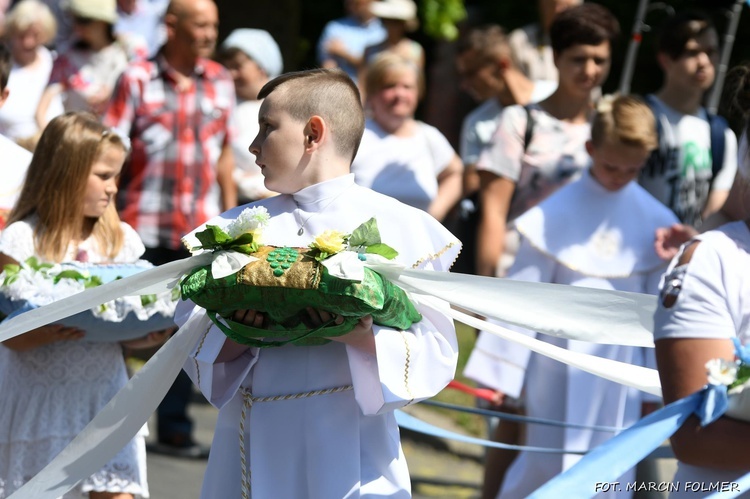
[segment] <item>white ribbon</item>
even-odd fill
[[[595,343],[653,347],[653,315],[656,309],[656,297],[643,294],[578,287],[556,284],[525,282],[463,274],[399,268],[393,265],[381,265],[377,262],[370,262],[368,257],[368,266],[405,290],[424,295],[434,296],[463,309],[510,324],[558,337]]]
[[[364,268],[367,267],[382,273],[387,269],[390,274],[394,275],[398,275],[405,269],[404,265],[376,254],[362,254],[352,251],[343,251],[322,261],[322,265],[328,270],[329,275],[343,279],[353,281],[362,281],[364,278]]]
[[[497,320],[568,339],[652,347],[651,327],[656,297],[636,294],[540,283],[531,283],[450,273],[408,269],[389,261],[379,261],[368,254],[366,264],[409,292],[436,297],[458,306]],[[149,418],[209,323],[204,313],[195,314],[157,353],[104,408],[69,446],[32,480],[12,495],[10,499],[55,499],[74,487],[76,483],[94,473],[131,439]],[[185,272],[212,261],[212,253],[206,253],[174,262],[98,287],[23,314],[0,325],[0,342],[124,295],[164,290],[174,285]],[[626,365],[592,356],[565,351],[453,310],[450,314],[458,320],[527,346],[535,351],[591,372],[654,394],[658,394],[658,378],[653,370]],[[350,271],[345,263],[339,268]]]
[[[445,312],[458,321],[509,341],[517,343],[533,351],[558,361],[623,385],[632,387],[647,393],[661,397],[660,379],[657,370],[572,351],[550,344],[503,327],[471,316],[454,309],[450,309]],[[416,300],[425,301],[425,297],[420,297],[412,295]]]
[[[126,445],[147,421],[167,392],[183,365],[191,350],[211,323],[205,314],[195,314],[187,322],[129,381],[118,393],[70,443],[37,475],[11,495],[9,499],[55,499],[67,493],[80,481],[94,474]]]
[[[258,258],[231,250],[213,252],[213,260],[211,264],[211,271],[214,279],[219,279],[236,273],[249,263],[259,260]]]

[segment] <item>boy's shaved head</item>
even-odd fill
[[[259,92],[258,98],[262,99],[275,92],[275,103],[280,103],[283,109],[294,119],[304,123],[314,116],[320,116],[330,128],[333,142],[339,155],[352,161],[356,155],[364,129],[364,113],[359,92],[355,84],[345,72],[339,69],[314,69],[303,71],[286,73],[268,82]]]

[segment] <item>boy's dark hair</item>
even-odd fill
[[[710,18],[706,14],[696,11],[685,11],[670,17],[662,24],[656,43],[656,49],[657,53],[666,53],[671,59],[675,60],[682,56],[685,50],[686,45],[689,40],[696,38],[711,30],[716,30]]]
[[[0,43],[0,91],[4,91],[7,85],[10,73],[12,67],[11,54],[9,49],[6,44]]]
[[[619,36],[620,30],[619,22],[609,10],[601,5],[594,3],[583,3],[583,4],[564,10],[555,17],[550,28],[550,40],[553,51],[558,54],[575,45],[598,45],[608,41],[611,47]]]
[[[349,76],[343,70],[337,69],[315,69],[286,73],[266,83],[259,92],[258,99],[264,99],[275,91],[283,93],[284,100],[281,104],[286,112],[297,121],[305,122],[315,115],[321,116],[331,129],[334,143],[339,154],[352,160],[356,155],[364,130],[364,113],[358,88]]]

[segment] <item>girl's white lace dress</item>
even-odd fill
[[[88,423],[128,380],[120,343],[93,343],[80,340],[56,342],[24,352],[16,352],[0,344],[0,498],[7,497],[29,480],[54,458]],[[98,472],[80,483],[63,498],[67,499],[88,497],[89,491],[102,491],[131,493],[139,497],[148,497],[144,435],[140,433]],[[0,235],[0,252],[22,262],[35,253],[32,236],[34,219],[9,225]],[[121,263],[136,262],[145,249],[140,239],[130,226],[122,224],[125,237],[123,248],[113,261]],[[83,260],[95,263],[105,262],[105,257],[97,252],[94,239],[90,239],[75,247],[71,244],[65,260]]]

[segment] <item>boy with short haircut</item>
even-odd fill
[[[651,156],[639,179],[642,186],[674,212],[683,224],[697,228],[706,218],[723,206],[732,185],[737,167],[737,141],[735,135],[722,118],[709,114],[702,104],[704,95],[714,82],[719,53],[718,35],[709,18],[699,13],[689,12],[676,15],[665,22],[657,42],[657,60],[664,73],[664,84],[657,93],[646,97],[658,121],[659,147]]]
[[[393,409],[436,395],[453,376],[457,360],[457,347],[453,323],[440,307],[416,306],[424,319],[404,331],[374,325],[370,316],[362,317],[352,331],[322,346],[287,346],[259,349],[234,343],[215,327],[209,328],[185,367],[210,401],[220,410],[202,492],[202,498],[231,497],[327,498],[340,497],[410,497],[410,479],[400,444]],[[259,116],[260,131],[250,148],[263,172],[266,187],[281,194],[253,204],[266,207],[272,218],[263,232],[263,243],[278,246],[305,247],[324,231],[332,229],[347,233],[372,217],[376,217],[382,241],[398,250],[397,261],[407,266],[447,271],[457,254],[461,244],[428,214],[355,184],[349,169],[363,132],[364,118],[356,85],[342,71],[319,69],[282,75],[268,83],[259,94],[264,99]],[[235,312],[233,320],[257,327],[265,326],[263,311],[243,310]],[[183,324],[193,314],[205,314],[204,310],[185,302],[176,313],[177,322]],[[324,310],[308,310],[312,327],[339,318]],[[211,223],[225,225],[220,219],[234,219],[244,207],[229,210]],[[199,245],[192,232],[185,239],[186,244]],[[264,397],[284,398],[271,401]]]
[[[642,293],[656,294],[660,277],[667,263],[656,254],[653,244],[654,229],[677,222],[675,216],[634,181],[656,144],[654,118],[646,104],[633,97],[623,96],[600,101],[586,148],[592,159],[592,165],[580,179],[565,186],[517,219],[516,226],[522,237],[521,245],[507,278],[523,281],[542,282]],[[524,396],[527,415],[578,425],[627,427],[639,419],[644,398],[635,390],[568,366],[484,332],[480,336],[464,371],[465,375],[512,397]],[[573,454],[555,455],[522,451],[508,470],[499,497],[506,499],[526,497],[545,482],[573,465],[581,457]],[[612,433],[575,428],[563,428],[532,424],[527,426],[525,445],[587,451],[609,439]],[[577,352],[639,365],[653,364],[653,359],[644,348],[573,341],[538,334],[540,340]],[[632,492],[624,490],[606,497],[631,498]],[[632,469],[621,478],[623,483],[633,482],[635,473]],[[534,337],[536,332],[521,330]]]

